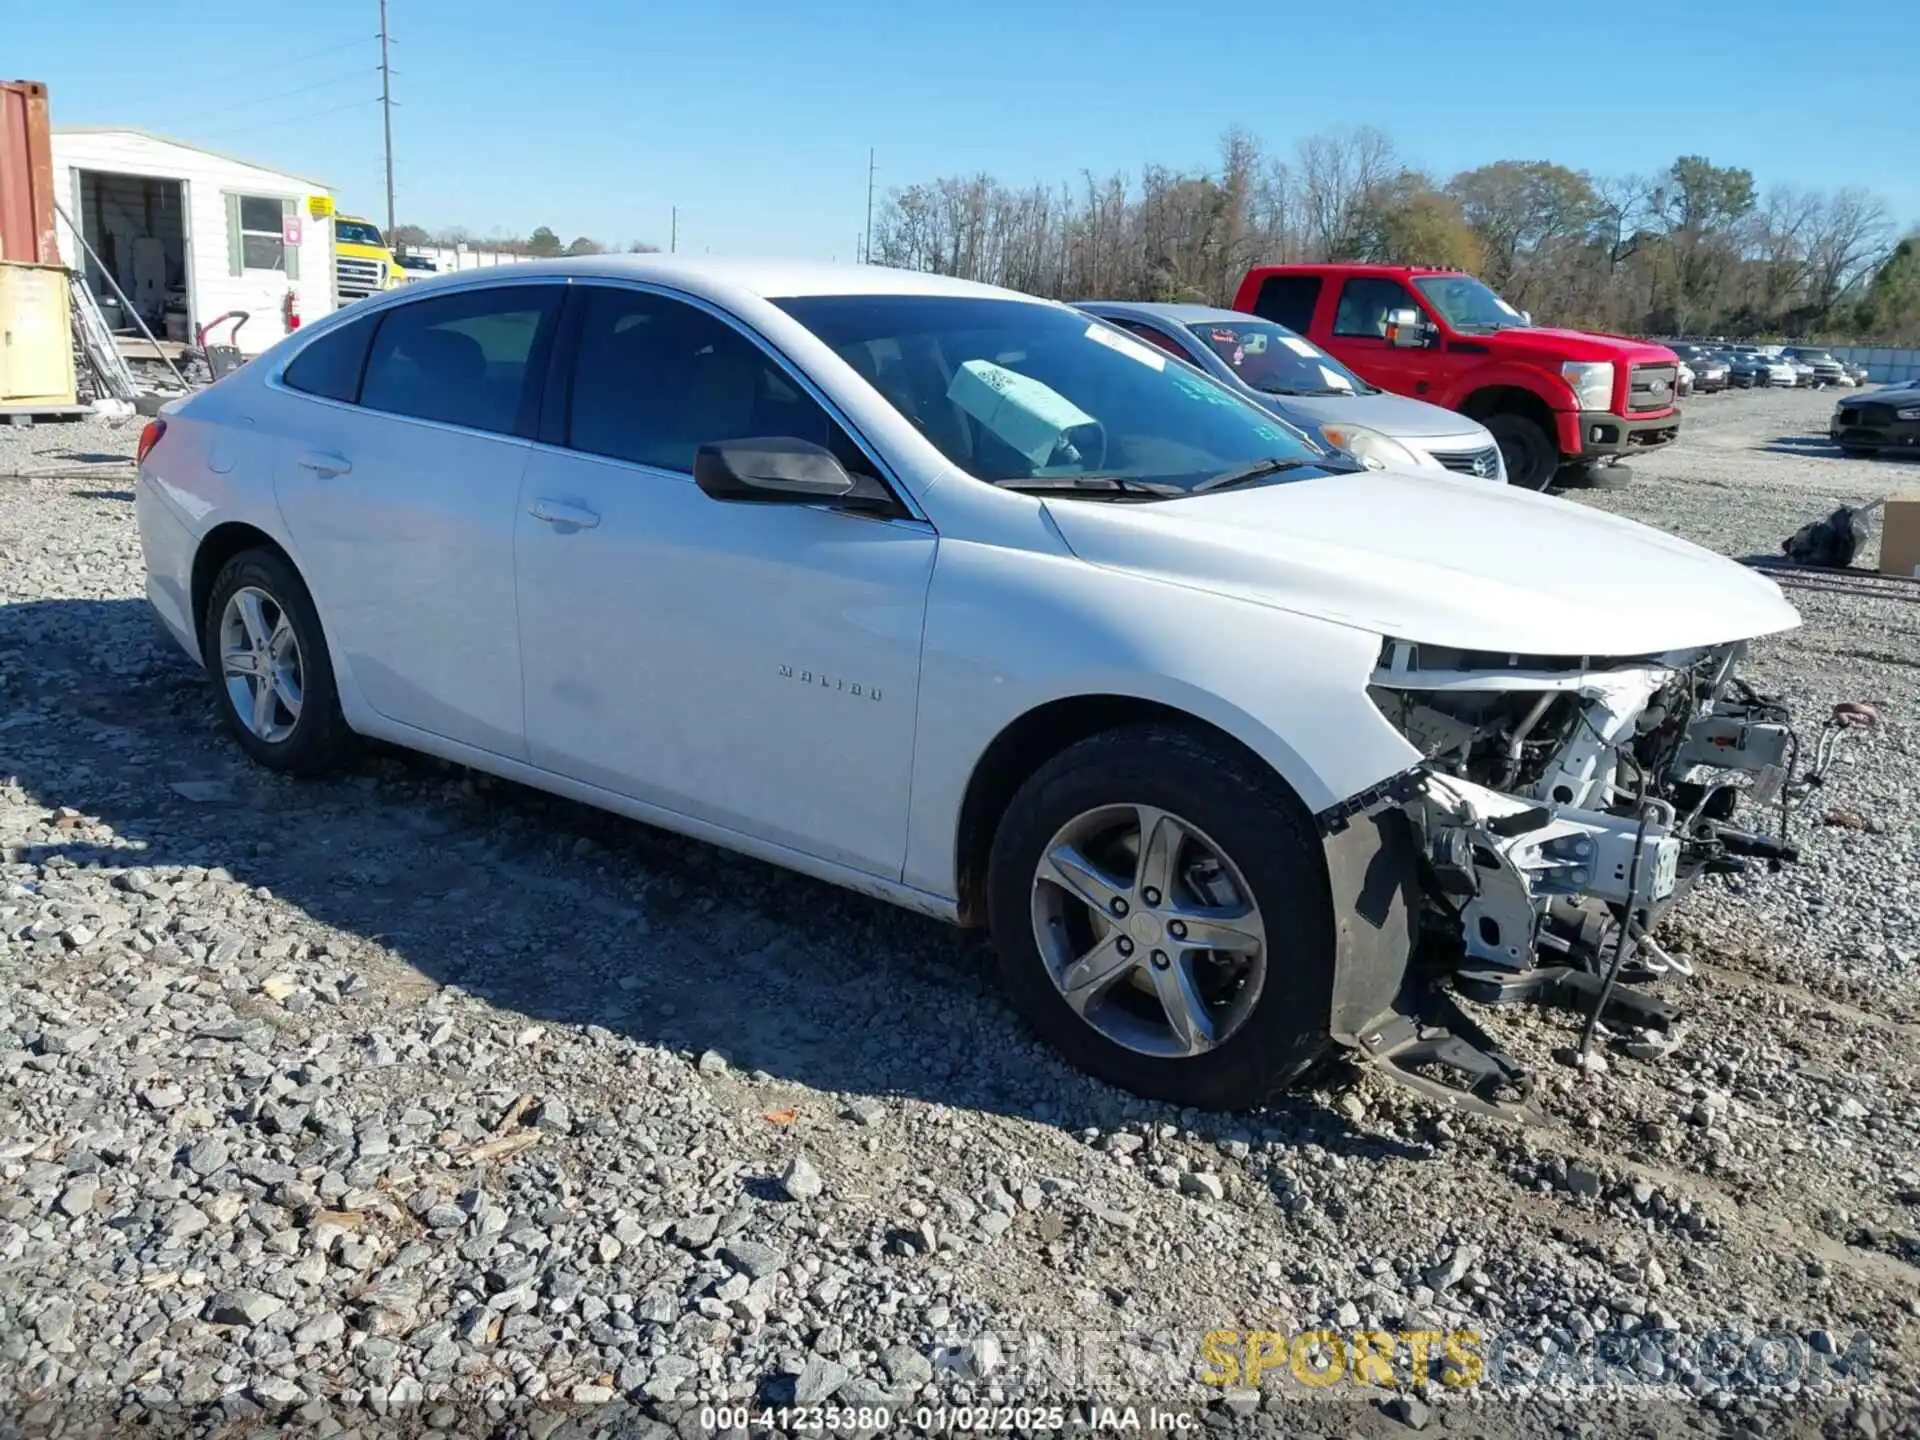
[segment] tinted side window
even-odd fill
[[[851,470],[872,470],[831,416],[758,348],[731,327],[696,307],[655,294],[605,287],[585,287],[569,406],[567,442],[572,448],[663,469],[691,474],[696,450],[703,444],[746,438],[796,437],[828,448]]]
[[[1193,363],[1193,358],[1179,342],[1150,325],[1135,321],[1121,320],[1112,322],[1178,358]]]
[[[367,362],[360,402],[368,408],[504,434],[530,434],[560,293],[559,286],[513,286],[448,295],[401,304],[384,313]]]
[[[1255,314],[1303,334],[1310,331],[1315,308],[1318,302],[1322,285],[1322,277],[1311,275],[1271,276],[1263,282],[1255,302]]]
[[[282,376],[283,382],[293,390],[352,404],[357,398],[375,324],[371,317],[334,328],[305,347],[287,367]]]
[[[1385,338],[1387,312],[1402,308],[1417,308],[1413,299],[1399,282],[1380,278],[1356,277],[1346,281],[1338,303],[1333,329],[1334,335],[1375,338]]]

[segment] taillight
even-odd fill
[[[167,422],[160,418],[154,418],[147,423],[142,432],[138,442],[136,453],[136,466],[143,464],[151,451],[166,432]]]

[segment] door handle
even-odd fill
[[[351,463],[344,458],[335,454],[315,453],[304,454],[298,458],[297,464],[323,478],[349,473],[352,469]]]
[[[529,514],[534,518],[550,525],[575,529],[588,529],[596,527],[600,521],[599,515],[583,507],[541,498],[529,508]]]

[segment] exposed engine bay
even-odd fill
[[[1800,746],[1785,703],[1759,695],[1734,673],[1745,644],[1618,659],[1480,654],[1389,639],[1368,690],[1375,705],[1425,757],[1402,801],[1417,835],[1426,954],[1454,991],[1478,1002],[1539,1000],[1587,1013],[1582,1058],[1601,1019],[1664,1030],[1676,1012],[1656,997],[1618,987],[1691,970],[1653,938],[1662,916],[1701,876],[1796,859],[1789,837],[1793,799],[1820,779],[1842,734],[1877,720],[1867,707],[1842,705],[1822,730],[1811,767],[1797,776]],[[1410,1024],[1365,1046],[1393,1072],[1430,1093],[1490,1099],[1518,1083],[1517,1069],[1453,1006],[1440,1044]],[[1435,1081],[1439,1071],[1465,1072],[1465,1085]]]

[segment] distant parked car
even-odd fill
[[[1177,356],[1318,440],[1378,466],[1451,471],[1505,483],[1508,479],[1496,440],[1483,424],[1454,411],[1377,389],[1310,341],[1281,325],[1240,312],[1197,305],[1088,301],[1078,307]]]
[[[1791,388],[1799,384],[1799,373],[1793,364],[1777,354],[1755,351],[1751,358],[1761,369],[1761,377],[1755,381],[1759,385]]]
[[[1830,436],[1847,456],[1865,456],[1893,452],[1920,453],[1920,380],[1914,380],[1879,388],[1862,395],[1847,397],[1838,402],[1830,423]]]
[[[1668,346],[1693,374],[1692,388],[1697,393],[1710,393],[1727,390],[1730,382],[1730,364],[1728,358],[1711,347],[1687,342],[1675,342]]]
[[[1866,366],[1857,362],[1848,361],[1842,363],[1850,377],[1850,383],[1856,386],[1863,386],[1870,383],[1870,375]]]
[[[1777,357],[1780,362],[1785,364],[1792,370],[1794,377],[1792,384],[1800,388],[1812,388],[1817,384],[1815,367],[1809,363],[1784,352]]]
[[[1732,383],[1742,388],[1765,387],[1777,384],[1793,385],[1795,377],[1791,367],[1771,357],[1750,349],[1741,349],[1730,354],[1730,377]]]
[[[1676,382],[1676,395],[1682,399],[1694,394],[1695,384],[1695,372],[1687,361],[1683,359],[1677,363]]]
[[[427,278],[438,273],[436,263],[427,257],[415,255],[397,255],[396,262],[401,270],[406,272],[402,278],[409,281]]]
[[[1782,354],[1797,365],[1805,365],[1812,370],[1814,386],[1833,385],[1849,385],[1853,383],[1844,365],[1825,350],[1817,347],[1788,347]]]

